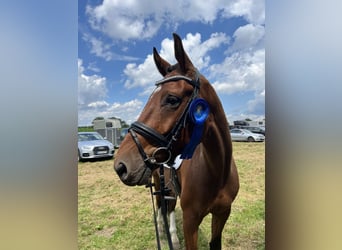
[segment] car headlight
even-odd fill
[[[82,146],[82,148],[81,146],[82,150],[91,150],[92,148],[92,146]]]

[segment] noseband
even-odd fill
[[[158,86],[168,82],[174,81],[185,80],[186,82],[194,87],[193,93],[187,103],[185,108],[172,129],[169,133],[165,136],[154,129],[141,122],[137,121],[131,124],[130,128],[128,130],[132,137],[146,166],[153,171],[153,165],[159,164],[169,163],[172,157],[171,149],[174,141],[176,141],[178,136],[181,129],[185,127],[187,120],[189,109],[193,100],[197,97],[200,89],[199,72],[196,70],[195,80],[185,76],[179,75],[168,77],[156,82],[156,86]],[[148,156],[144,150],[138,138],[137,133],[144,137],[146,139],[153,141],[158,147],[152,154],[151,156]],[[164,160],[158,159],[158,155],[163,155],[161,154],[165,154]]]

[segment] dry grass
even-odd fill
[[[78,168],[78,196],[78,223],[79,249],[134,249],[138,250],[145,249],[156,249],[156,244],[152,212],[151,198],[148,189],[141,187],[130,187],[123,185],[113,170],[113,160],[107,160],[79,163]],[[265,175],[265,143],[234,143],[234,156],[237,164],[240,177],[240,190],[237,198],[233,205],[232,212],[223,232],[222,249],[264,249],[265,217],[264,195],[265,191],[264,179]],[[210,214],[202,222],[199,233],[199,249],[208,249],[208,243],[210,239]],[[182,234],[181,210],[178,204],[176,210],[177,226],[182,247],[185,243]],[[165,244],[164,249],[168,249]]]

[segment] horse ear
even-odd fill
[[[173,33],[174,43],[175,57],[177,60],[180,66],[181,70],[185,73],[187,73],[189,69],[194,67],[191,61],[185,51],[183,47],[182,41],[180,37],[175,33]]]
[[[171,65],[166,61],[162,58],[160,56],[155,47],[153,47],[153,56],[154,60],[159,72],[160,72],[162,76],[165,76],[167,74],[168,70],[168,69]]]

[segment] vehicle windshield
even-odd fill
[[[249,134],[252,132],[246,129],[241,129],[242,132]]]
[[[99,140],[103,140],[103,138],[100,134],[94,133],[90,133],[88,134],[78,134],[78,141],[88,141]]]

